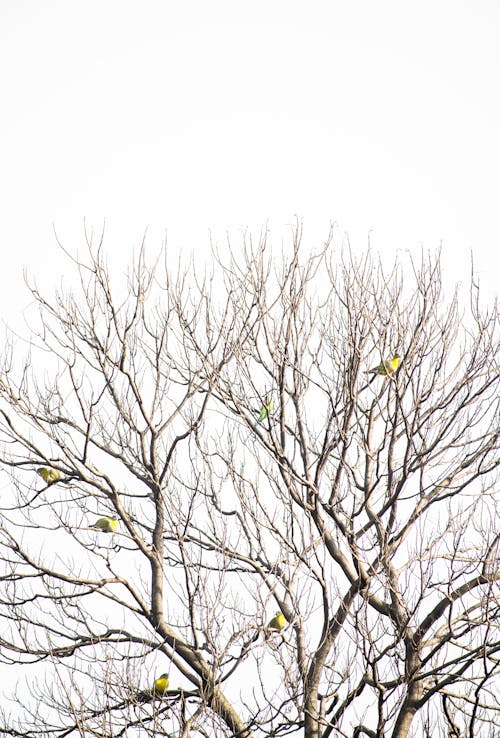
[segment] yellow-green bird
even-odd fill
[[[116,517],[104,517],[99,519],[98,519],[92,527],[93,528],[103,532],[111,533],[117,531],[119,527],[119,523]]]
[[[376,375],[389,376],[395,372],[399,366],[400,360],[399,354],[395,353],[392,359],[388,359],[384,361],[374,368],[369,370],[369,373],[372,373]]]
[[[287,621],[284,615],[281,611],[277,611],[275,615],[269,622],[267,626],[269,629],[280,632],[284,628],[287,623]]]
[[[169,681],[168,674],[164,673],[155,680],[152,687],[138,692],[136,696],[137,700],[141,702],[148,702],[155,698],[160,697],[167,692],[169,685]]]
[[[40,468],[36,469],[36,473],[48,484],[53,484],[61,479],[61,474],[57,469],[45,467]]]
[[[169,681],[168,674],[164,673],[157,678],[154,683],[153,688],[153,692],[157,694],[164,694],[167,690],[169,686]]]
[[[255,423],[255,427],[264,420],[270,415],[274,412],[274,403],[271,395],[269,393],[265,398],[264,403],[261,408],[257,419]]]

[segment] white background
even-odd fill
[[[1,135],[0,140],[0,244],[3,272],[0,306],[4,320],[14,323],[29,299],[23,284],[23,266],[50,289],[69,268],[54,242],[53,223],[63,244],[72,251],[83,245],[83,223],[99,234],[106,219],[105,247],[125,264],[147,230],[148,247],[154,252],[167,234],[171,249],[203,253],[212,239],[223,241],[227,230],[236,245],[245,227],[256,234],[266,224],[278,247],[297,215],[304,223],[306,249],[320,244],[334,221],[358,249],[370,242],[391,262],[397,249],[437,249],[442,241],[447,278],[468,281],[471,249],[487,298],[495,291],[500,234],[498,211],[500,200],[500,4],[496,1],[463,2],[459,0],[327,2],[207,0],[176,2],[116,0],[3,0],[0,4]]]

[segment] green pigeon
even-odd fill
[[[399,354],[395,353],[392,359],[388,359],[384,361],[374,368],[369,370],[369,373],[373,373],[374,375],[389,376],[393,374],[397,369],[400,363],[400,359]]]
[[[111,533],[117,531],[119,527],[119,523],[116,517],[104,517],[99,519],[98,519],[92,527],[93,528],[103,532]]]
[[[274,403],[271,395],[269,393],[265,398],[264,403],[261,408],[257,419],[254,427],[256,427],[264,420],[269,416],[273,414],[274,410]]]
[[[267,628],[278,632],[282,630],[286,625],[287,621],[284,615],[281,611],[277,611],[274,617],[268,622]]]
[[[167,692],[169,685],[169,681],[168,674],[164,673],[159,676],[154,682],[152,687],[137,693],[136,699],[141,702],[149,702],[155,698],[159,698]]]
[[[48,484],[53,484],[61,479],[61,474],[57,469],[45,467],[41,467],[36,470],[36,473]]]
[[[164,694],[167,690],[169,686],[169,681],[168,674],[164,673],[155,680],[153,688],[153,692],[157,694]]]

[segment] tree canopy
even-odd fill
[[[319,737],[493,736],[500,720],[500,706],[494,683],[499,674],[499,511],[494,486],[499,467],[498,307],[482,305],[473,275],[468,296],[444,294],[439,254],[405,255],[388,267],[369,250],[360,255],[329,238],[314,254],[301,246],[301,228],[295,227],[288,246],[273,249],[265,233],[256,243],[249,237],[202,270],[192,264],[172,269],[165,249],[151,262],[142,247],[125,280],[108,269],[103,246],[90,242],[85,256],[66,255],[80,283],[50,296],[31,284],[40,317],[30,325],[29,349],[14,335],[4,346],[0,376],[0,458],[3,475],[0,538],[0,656],[2,673],[13,674],[0,709],[0,732],[15,736],[235,736],[242,738],[294,735]]]

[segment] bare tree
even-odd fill
[[[13,340],[6,351],[0,381],[1,457],[7,483],[2,494],[2,578],[0,655],[5,667],[29,677],[16,685],[17,704],[3,703],[2,733],[17,736],[251,736],[302,735],[312,738],[335,736],[494,736],[500,713],[494,682],[499,673],[499,516],[493,487],[499,463],[498,310],[480,306],[477,284],[472,280],[468,304],[443,295],[438,255],[394,264],[388,272],[369,252],[357,258],[346,243],[336,245],[331,235],[317,253],[303,253],[299,226],[293,230],[290,247],[277,256],[264,237],[220,258],[215,250],[211,273],[201,276],[195,267],[170,273],[165,252],[150,266],[142,249],[125,285],[113,283],[101,246],[89,244],[85,259],[72,258],[81,286],[50,299],[31,287],[40,311],[39,327],[31,326],[31,350],[24,358]],[[368,370],[398,353],[400,367],[371,375]],[[92,528],[99,517],[117,518],[119,529],[112,533]],[[61,478],[46,483],[34,473],[39,466],[58,471]],[[169,687],[158,693],[153,684],[161,672],[169,675]],[[268,626],[277,610],[287,618],[285,628]]]

